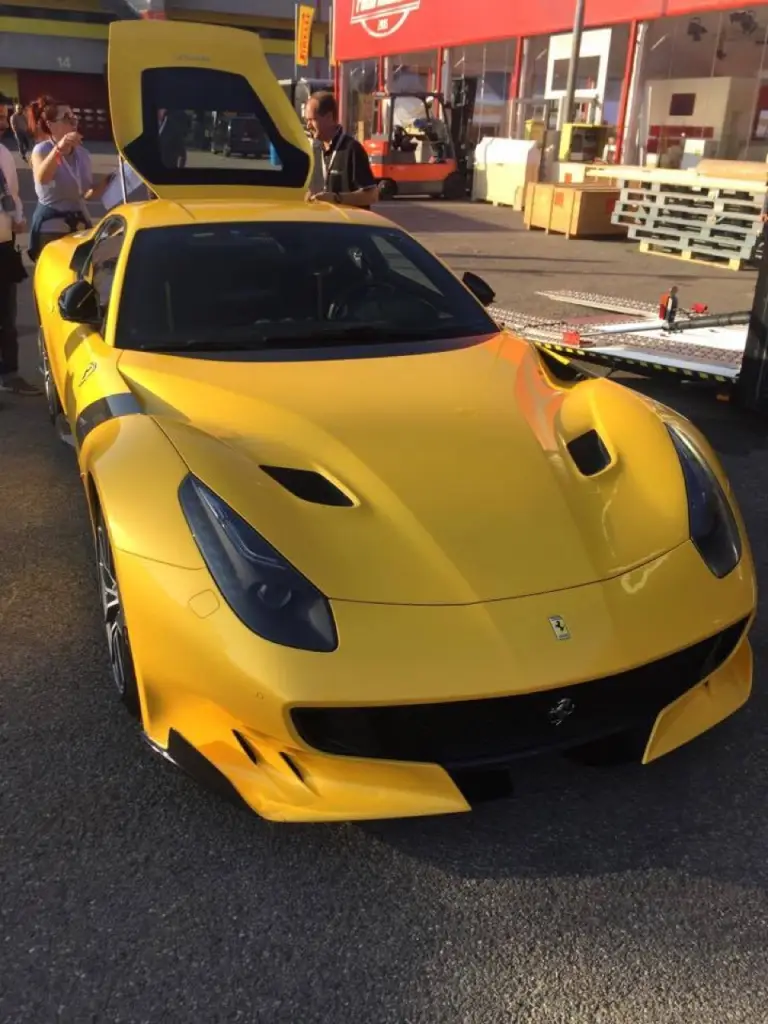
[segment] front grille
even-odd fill
[[[661,659],[615,675],[562,688],[500,698],[421,704],[349,707],[299,707],[292,710],[293,723],[307,745],[330,754],[369,758],[436,763],[451,768],[501,764],[548,749],[566,748],[643,724],[650,725],[661,710],[714,672],[737,647],[746,626],[746,618],[713,637]]]

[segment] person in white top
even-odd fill
[[[25,230],[23,207],[20,199],[17,172],[12,153],[0,142],[0,232],[0,389],[22,395],[41,395],[42,391],[19,376],[18,370],[17,297],[17,285],[22,276],[20,258],[15,242],[15,235]],[[7,109],[0,104],[0,137],[8,129]]]

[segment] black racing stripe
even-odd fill
[[[113,419],[135,414],[142,414],[143,410],[137,399],[131,393],[120,393],[97,400],[86,407],[78,417],[75,427],[75,435],[78,446],[82,446],[85,439],[92,430]]]

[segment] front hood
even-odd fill
[[[330,598],[350,601],[419,604],[460,604],[517,597],[576,587],[619,575],[670,550],[687,540],[687,507],[680,465],[664,425],[642,399],[623,387],[598,379],[563,388],[546,375],[533,348],[506,333],[479,344],[447,352],[392,357],[273,362],[237,362],[125,352],[118,365],[128,384],[169,437],[192,472],[215,491]],[[315,504],[297,497],[260,468],[264,465],[318,471],[352,498],[349,508]],[[595,428],[612,456],[611,466],[594,476],[582,475],[565,445]]]

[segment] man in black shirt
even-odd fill
[[[358,141],[344,132],[338,120],[338,107],[334,96],[327,92],[313,94],[305,107],[305,119],[311,136],[320,141],[322,148],[322,165],[324,187],[321,191],[309,192],[308,199],[312,202],[326,202],[367,209],[378,200],[378,184],[372,173],[367,153]]]

